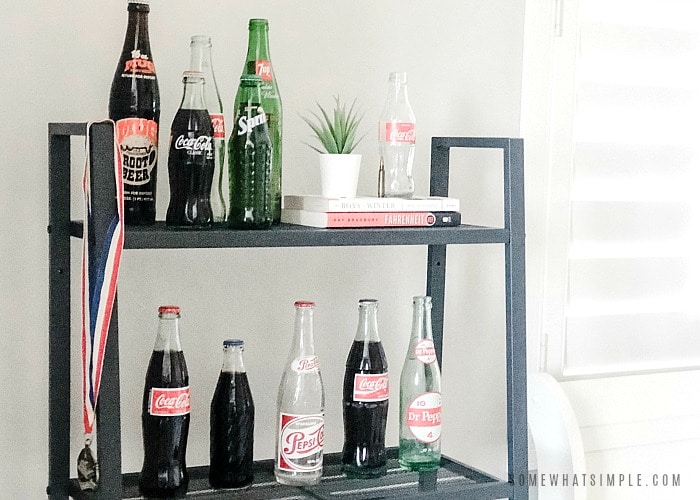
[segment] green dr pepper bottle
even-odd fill
[[[260,76],[243,74],[240,78],[240,84],[235,101],[234,122],[228,144],[229,161],[230,207],[228,221],[230,227],[241,229],[266,229],[272,225],[272,190],[270,189],[272,148],[268,129],[266,113],[261,104],[260,88],[261,80]]]
[[[414,471],[425,471],[439,468],[441,459],[441,413],[442,403],[440,371],[433,343],[431,315],[431,296],[415,296],[413,300],[413,323],[411,337],[400,380],[400,410],[399,463],[402,468]]]
[[[249,19],[249,37],[247,54],[243,74],[259,75],[262,79],[261,91],[262,103],[267,118],[270,137],[272,145],[272,164],[270,186],[273,204],[273,223],[280,223],[282,191],[281,187],[282,171],[282,106],[277,83],[272,67],[270,56],[268,34],[268,19]],[[238,97],[233,108],[238,109]]]

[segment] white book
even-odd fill
[[[458,212],[460,208],[460,200],[455,198],[431,196],[427,197],[400,198],[382,197],[326,198],[319,195],[284,195],[284,208],[289,209],[316,212],[376,212],[399,211],[435,211]]]

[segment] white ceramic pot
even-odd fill
[[[361,162],[361,154],[320,154],[320,163],[321,193],[323,197],[331,198],[350,197],[356,197],[358,179]]]

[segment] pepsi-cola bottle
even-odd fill
[[[343,390],[344,442],[342,454],[343,469],[349,477],[375,477],[386,473],[387,456],[385,445],[385,437],[389,399],[389,380],[387,359],[378,333],[377,316],[378,302],[374,299],[364,299],[359,301],[359,317],[356,335],[346,362]]]
[[[168,225],[194,227],[208,226],[212,223],[213,217],[210,200],[212,182],[214,171],[214,157],[213,128],[211,119],[205,105],[203,93],[204,77],[200,71],[185,71],[183,75],[184,90],[181,105],[174,118],[171,129],[168,167],[170,190],[170,200],[165,221]]]
[[[179,328],[180,308],[176,306],[160,306],[159,311],[159,322],[155,344],[147,370],[143,395],[142,416],[142,427],[144,454],[143,466],[139,476],[139,489],[144,496],[161,497],[169,497],[182,494],[186,491],[189,478],[186,467],[186,451],[190,419],[190,397],[188,372],[179,337]]]

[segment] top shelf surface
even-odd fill
[[[287,224],[281,224],[266,230],[232,230],[225,227],[216,227],[205,229],[176,229],[168,227],[161,221],[157,221],[153,226],[127,226],[125,231],[124,249],[230,248],[257,247],[312,247],[335,246],[416,245],[476,244],[497,243],[508,243],[509,235],[507,229],[467,225],[461,225],[456,227],[406,228],[383,228],[323,229]],[[82,221],[74,221],[71,225],[71,235],[78,237],[82,236]]]

